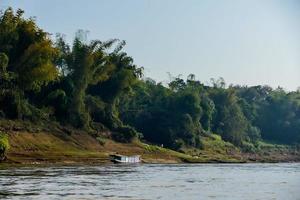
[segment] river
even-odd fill
[[[120,165],[82,166],[62,166],[7,168],[0,170],[0,199],[92,199],[115,200],[140,200],[144,199],[189,200],[214,199],[221,200],[253,200],[257,199],[266,200],[300,200],[300,163],[283,163],[279,164],[154,164]]]

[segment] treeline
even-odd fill
[[[170,147],[177,149],[185,145],[201,147],[201,137],[213,133],[221,135],[223,139],[241,147],[250,147],[262,139],[275,143],[295,144],[300,142],[300,92],[286,92],[280,88],[274,90],[267,86],[257,86],[251,87],[243,86],[233,86],[225,87],[224,79],[212,80],[212,86],[207,86],[194,79],[194,75],[190,75],[186,80],[176,77],[165,87],[160,83],[156,83],[152,80],[140,81],[133,88],[133,92],[129,94],[121,100],[120,113],[121,119],[143,133],[145,139],[152,142],[165,144]]]
[[[138,137],[152,143],[161,144],[174,149],[179,149],[185,146],[191,146],[201,148],[201,138],[212,133],[220,134],[224,140],[229,141],[238,146],[252,145],[263,139],[280,143],[294,144],[300,142],[300,92],[287,92],[279,88],[275,90],[267,86],[244,87],[238,86],[225,87],[224,79],[212,80],[212,86],[204,85],[191,74],[186,80],[179,77],[172,78],[167,86],[149,79],[142,78],[143,68],[136,66],[131,57],[126,54],[123,49],[125,42],[114,39],[102,42],[98,40],[87,42],[83,31],[78,32],[71,46],[64,41],[63,35],[57,35],[56,40],[51,40],[49,34],[38,27],[33,19],[24,19],[22,10],[14,11],[9,8],[1,13],[0,24],[0,117],[8,119],[30,120],[34,122],[41,121],[56,121],[64,125],[71,125],[76,128],[84,129],[91,133],[98,132],[106,128],[111,129],[113,139],[126,142]]]

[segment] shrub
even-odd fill
[[[256,152],[256,148],[255,148],[254,144],[253,144],[249,142],[243,141],[242,145],[242,149],[244,152],[255,153]]]
[[[117,141],[126,143],[131,142],[134,138],[138,137],[138,134],[136,130],[129,126],[122,126],[124,127],[120,127],[115,131],[117,132],[113,132],[112,135],[113,139]]]
[[[3,160],[5,157],[5,153],[9,148],[9,143],[7,134],[6,134],[2,132],[0,132],[0,160]]]
[[[144,149],[148,152],[155,152],[153,153],[158,152],[162,151],[162,148],[160,147],[159,146],[146,144],[145,146],[144,144]]]
[[[176,139],[173,145],[172,144],[173,148],[173,149],[178,150],[180,150],[183,146],[184,148],[185,142],[181,139]]]
[[[96,139],[99,143],[99,144],[103,146],[104,144],[105,146],[106,140],[106,139],[102,137],[96,137]]]

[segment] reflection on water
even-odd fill
[[[14,168],[0,170],[0,199],[105,199],[109,200],[132,199],[173,199],[171,200],[188,199],[226,199],[231,200],[260,199],[265,200],[272,199],[295,200],[300,199],[300,163],[292,164],[196,164],[148,165],[144,164],[134,165],[112,165],[64,167],[66,166],[39,168],[34,167]]]

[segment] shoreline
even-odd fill
[[[43,157],[38,156],[35,151],[35,154],[17,154],[9,153],[7,159],[0,163],[0,169],[3,167],[26,166],[56,166],[61,165],[65,166],[69,166],[92,165],[90,166],[113,164],[110,159],[108,153],[98,152],[85,152],[83,156],[83,154],[76,154],[70,155],[65,154],[59,156],[51,154],[46,155],[43,151]],[[218,159],[211,159],[195,158],[189,155],[180,153],[177,155],[172,155],[173,151],[169,150],[172,152],[164,153],[155,153],[155,156],[151,153],[147,153],[142,155],[142,161],[138,164],[241,164],[262,163],[260,164],[269,163],[300,163],[300,160],[298,156],[293,157],[293,159],[280,159],[268,158],[253,160],[245,157],[241,159],[231,158],[222,160]]]
[[[250,164],[282,164],[286,163],[287,164],[300,163],[300,161],[281,161],[261,162],[246,162],[248,161],[242,162],[244,161],[238,162],[192,162],[194,163],[188,162],[160,162],[162,161],[156,162],[142,162],[133,164],[127,163],[129,164],[116,164],[112,162],[72,162],[68,161],[60,162],[44,162],[22,163],[13,163],[4,161],[6,162],[0,162],[0,170],[3,169],[9,168],[30,167],[57,167],[62,166],[66,167],[87,166],[87,165],[92,167],[97,166],[117,165],[124,166],[145,165],[203,165],[216,164],[221,165]]]
[[[67,156],[52,158],[54,157],[29,157],[28,155],[24,156],[14,156],[12,160],[9,156],[6,161],[0,162],[0,169],[3,167],[34,166],[46,166],[44,167],[53,166],[75,166],[86,165],[95,166],[102,165],[115,164],[109,160],[109,155],[104,155],[100,152],[93,152],[96,153],[92,156],[83,156],[85,157],[80,156],[76,157],[76,155],[72,155],[72,157],[65,157]],[[150,155],[143,155],[147,158],[142,158],[142,162],[137,164],[247,164],[258,163],[262,164],[281,163],[300,163],[300,159],[282,160],[267,159],[254,161],[252,160],[238,160],[233,158],[230,160],[222,160],[210,159],[206,160],[196,159],[188,155],[184,154],[181,156],[186,156],[185,158],[181,157],[173,157],[172,159],[158,158],[149,158]],[[97,158],[97,154],[102,156],[98,157]],[[156,156],[162,156],[161,154]]]

